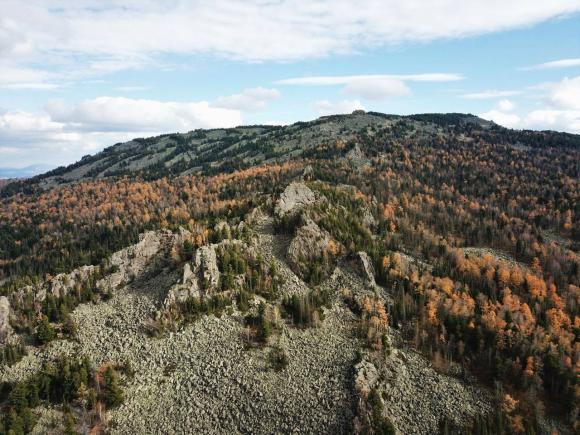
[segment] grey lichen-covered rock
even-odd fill
[[[375,218],[368,208],[365,208],[363,212],[362,222],[364,226],[368,229],[373,229],[377,226],[377,222]]]
[[[199,248],[195,253],[192,263],[188,263],[184,264],[181,279],[168,292],[165,301],[165,305],[168,306],[178,301],[183,301],[190,297],[198,297],[212,294],[219,289],[220,274],[218,266],[216,250],[223,246],[236,244],[247,248],[244,243],[238,240],[231,240],[227,239],[217,244],[206,245]]]
[[[49,289],[50,293],[56,297],[63,297],[70,293],[76,286],[85,284],[89,279],[91,275],[99,271],[99,266],[83,266],[74,270],[68,274],[61,274],[57,275],[48,282]]]
[[[258,224],[262,222],[268,218],[267,214],[265,213],[261,207],[256,207],[246,214],[245,219],[245,223],[249,225],[253,225]]]
[[[357,394],[363,398],[363,399],[367,397],[371,390],[376,384],[379,378],[379,373],[375,365],[365,359],[359,363],[355,365],[355,387]]]
[[[369,164],[369,160],[361,149],[357,142],[352,149],[348,151],[345,157],[356,167],[361,167]]]
[[[195,256],[194,269],[198,274],[201,281],[201,285],[205,292],[210,293],[216,289],[218,285],[220,275],[218,267],[215,246],[211,245],[212,246],[204,246],[197,250]]]
[[[399,252],[400,258],[400,268],[402,272],[408,275],[414,272],[419,272],[423,270],[426,271],[433,271],[433,266],[409,255],[401,252]]]
[[[187,284],[187,283],[192,281],[193,277],[195,276],[191,268],[191,267],[190,263],[186,263],[183,269],[182,284]]]
[[[367,356],[355,366],[356,352],[360,347],[357,317],[341,301],[340,292],[347,287],[357,298],[375,292],[365,283],[372,275],[370,259],[363,251],[356,256],[362,268],[358,274],[350,267],[338,267],[320,286],[336,298],[320,327],[304,329],[290,327],[277,321],[280,345],[286,349],[290,363],[282,372],[272,370],[268,362],[269,348],[249,349],[243,344],[247,330],[244,320],[236,310],[221,317],[205,316],[177,331],[155,338],[146,336],[147,326],[173,288],[201,290],[202,278],[208,286],[203,291],[217,291],[219,284],[216,249],[241,241],[227,240],[197,249],[190,263],[185,263],[181,271],[168,267],[155,267],[158,256],[167,255],[176,239],[171,232],[160,231],[144,235],[138,244],[113,255],[110,263],[117,267],[104,278],[103,284],[121,283],[132,274],[144,278],[118,288],[107,301],[79,305],[71,314],[78,325],[77,340],[56,340],[42,348],[35,349],[13,366],[0,367],[0,383],[26,379],[38,372],[44,361],[57,359],[61,354],[88,357],[95,368],[104,363],[129,361],[135,370],[135,378],[122,377],[125,399],[123,405],[109,411],[112,434],[160,433],[353,433],[354,410],[375,387],[384,405],[384,412],[401,433],[438,433],[438,422],[444,417],[466,422],[472,415],[490,410],[487,393],[460,380],[437,373],[426,359],[412,350],[389,345],[375,360]],[[281,278],[280,292],[284,295],[304,294],[311,289],[288,267],[288,257],[322,256],[336,248],[329,234],[308,218],[288,247],[288,237],[274,233],[272,218],[260,218],[257,245],[243,245],[249,255],[260,255],[268,264],[275,263]],[[61,419],[49,408],[41,410],[36,433],[47,433],[53,415]],[[5,298],[0,298],[0,332],[7,319]],[[29,292],[50,288],[42,285],[29,286]]]
[[[78,287],[82,288],[90,280],[92,276],[100,271],[100,266],[88,265],[90,266],[82,266],[69,273],[61,273],[43,282],[39,282],[32,285],[27,285],[20,288],[15,292],[10,295],[10,300],[14,303],[21,303],[31,295],[34,302],[34,311],[38,313],[42,310],[42,305],[48,294],[61,298],[76,290]]]
[[[186,263],[183,267],[182,277],[179,282],[172,286],[168,291],[165,301],[165,305],[168,306],[176,302],[185,300],[189,297],[199,297],[199,283],[197,277],[193,271],[190,263]]]
[[[276,215],[280,218],[291,216],[295,216],[306,206],[315,202],[316,198],[314,192],[303,183],[294,182],[289,185],[280,196],[275,208]]]
[[[10,304],[8,298],[4,296],[0,296],[0,344],[3,344],[12,333],[12,329],[9,322],[10,312]]]
[[[304,180],[309,180],[313,177],[314,173],[314,169],[313,169],[312,165],[307,165],[304,169],[304,170],[301,177]]]
[[[341,245],[333,239],[331,235],[325,230],[320,228],[313,220],[306,218],[306,223],[298,229],[288,248],[287,255],[287,259],[291,266],[297,274],[303,278],[307,276],[309,270],[312,262],[321,263],[324,269],[322,273],[329,273],[333,260],[336,255],[343,250]]]
[[[173,240],[172,244],[171,253],[172,258],[177,259],[181,259],[182,254],[184,245],[186,241],[192,242],[193,238],[193,234],[185,228],[181,226],[178,230],[177,233],[173,234]]]
[[[362,251],[358,251],[354,256],[354,263],[355,267],[358,272],[365,280],[368,285],[372,286],[376,286],[375,277],[375,270],[371,259],[366,252]]]
[[[100,266],[88,265],[82,266],[69,273],[59,274],[43,282],[25,286],[21,288],[10,296],[13,301],[21,302],[32,293],[36,312],[40,312],[42,305],[48,294],[61,298],[74,291],[79,287],[84,287],[95,274],[107,274],[97,282],[97,287],[103,291],[115,289],[120,286],[131,282],[143,274],[154,270],[153,264],[158,257],[167,257],[172,247],[182,238],[187,236],[187,229],[175,234],[166,230],[161,231],[150,231],[140,235],[140,241],[136,244],[116,252],[109,257],[108,262],[115,271],[101,270]]]
[[[439,423],[446,417],[460,427],[477,415],[484,415],[492,411],[492,398],[488,391],[469,382],[437,372],[426,358],[413,350],[403,347],[392,349],[386,355],[380,356],[381,362],[378,368],[378,380],[372,388],[377,388],[380,396],[384,402],[384,416],[389,419],[400,433],[426,434],[439,433]],[[360,365],[356,378],[365,379],[369,374],[374,375],[367,365]]]
[[[149,231],[140,235],[138,243],[115,253],[109,257],[109,263],[117,270],[98,282],[98,286],[103,289],[114,289],[122,285],[133,281],[145,273],[154,269],[154,264],[157,258],[169,256],[170,251],[174,248],[177,239],[186,233],[182,232],[176,235],[167,230],[161,230],[159,231]]]

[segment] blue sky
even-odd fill
[[[355,2],[344,0],[261,0],[200,2],[196,1],[110,0],[34,0],[26,1],[0,0],[0,167],[22,167],[33,164],[65,165],[114,143],[132,138],[169,132],[260,123],[290,123],[332,113],[347,113],[359,108],[397,114],[433,112],[470,112],[513,128],[551,129],[580,133],[580,0],[539,1],[535,0],[422,0],[363,0]]]

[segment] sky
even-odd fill
[[[110,145],[135,138],[205,128],[230,127],[245,124],[284,124],[361,109],[397,114],[436,112],[469,112],[511,128],[550,129],[580,134],[580,0],[266,0],[215,0],[211,1],[151,0],[0,0],[0,167],[56,166],[70,163]]]

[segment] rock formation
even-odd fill
[[[322,229],[312,220],[307,218],[305,224],[298,229],[288,248],[287,254],[287,258],[290,264],[296,273],[303,278],[307,276],[312,264],[317,263],[322,264],[324,274],[330,272],[334,257],[343,249],[331,236],[328,232]]]
[[[11,333],[12,333],[12,329],[9,322],[10,312],[10,304],[8,298],[4,296],[0,296],[0,343],[4,343]]]
[[[303,183],[294,182],[290,184],[281,195],[276,205],[275,212],[277,217],[290,217],[295,216],[306,206],[314,203],[316,199],[315,195],[310,188]]]
[[[375,270],[371,260],[367,253],[363,251],[358,251],[354,256],[353,262],[356,270],[365,280],[368,285],[372,287],[376,286],[375,279]]]

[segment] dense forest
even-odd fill
[[[563,420],[579,431],[580,317],[580,137],[558,133],[514,131],[482,124],[464,115],[419,115],[351,128],[347,117],[323,118],[317,126],[337,122],[347,138],[309,144],[295,139],[296,125],[286,139],[302,143],[301,153],[284,153],[279,145],[269,149],[271,160],[241,160],[237,166],[201,169],[195,173],[173,176],[162,170],[134,175],[110,173],[107,177],[85,178],[43,190],[31,183],[5,189],[0,209],[0,295],[7,295],[23,285],[87,264],[99,264],[111,253],[138,240],[138,234],[148,229],[165,228],[175,230],[182,226],[199,235],[212,228],[217,219],[236,220],[258,205],[271,209],[272,199],[292,180],[302,176],[312,190],[328,199],[309,206],[305,213],[338,242],[345,257],[364,250],[373,261],[377,282],[389,291],[395,303],[387,307],[371,298],[358,307],[370,348],[381,348],[381,333],[388,325],[397,329],[443,373],[458,365],[474,373],[486,386],[503,392],[497,418],[489,423],[473,422],[473,432],[484,426],[492,433],[538,433],[538,419],[549,415]],[[268,297],[276,293],[276,271],[258,258],[246,258],[233,247],[219,252],[218,265],[227,279],[222,281],[223,291],[232,287],[234,274],[245,273],[252,284],[243,291]],[[22,386],[11,386],[5,429],[28,426],[28,401],[74,396],[73,392],[55,393],[40,378]],[[321,307],[328,303],[327,296],[314,291],[302,300],[295,296],[282,302],[283,315],[303,327],[318,322]],[[90,378],[93,369],[80,360],[54,369],[56,380],[60,371],[78,368],[88,379],[74,380],[70,388],[87,388],[87,410],[113,400],[91,391],[116,373]],[[185,318],[226,307],[219,299],[207,305],[191,299],[179,308]],[[270,328],[264,309],[248,321],[257,341],[263,340]],[[313,286],[324,280],[331,260],[312,263],[307,278]],[[45,317],[65,323],[68,307],[60,320],[57,302],[54,310],[45,308]],[[278,222],[277,231],[292,234],[299,222]],[[364,222],[368,213],[377,221],[371,230]],[[92,293],[69,302],[71,306],[94,297]],[[267,134],[283,137],[284,129],[267,129]],[[284,355],[272,355],[274,363],[284,367]],[[233,139],[217,149],[220,154],[234,143]],[[190,249],[208,242],[203,236]],[[243,306],[246,296],[242,291],[237,302]],[[179,139],[181,147],[188,148],[189,141]],[[192,141],[203,133],[189,134]],[[198,158],[191,166],[204,165]]]

